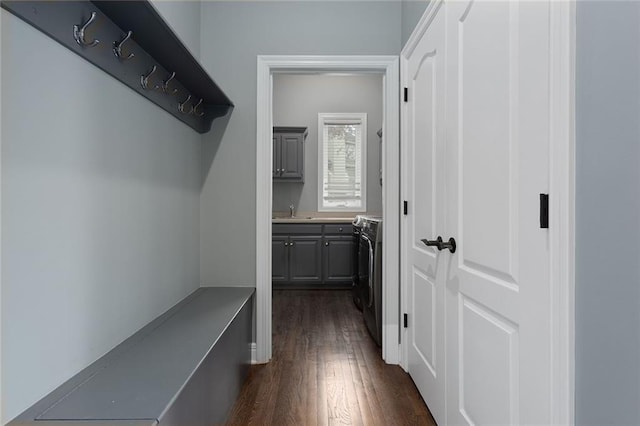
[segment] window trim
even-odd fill
[[[317,188],[317,212],[367,212],[367,180],[368,176],[367,161],[367,147],[368,143],[367,134],[367,113],[318,113],[318,170],[317,175],[318,179]],[[358,121],[361,125],[361,135],[362,139],[361,154],[361,182],[362,204],[361,208],[327,207],[323,206],[323,187],[324,177],[323,173],[324,147],[324,123],[332,121]]]

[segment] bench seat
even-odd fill
[[[75,425],[132,425],[139,426],[156,425],[207,425],[224,422],[246,376],[251,359],[250,350],[253,288],[216,287],[199,289],[20,415],[8,425],[37,424],[41,426],[71,422]]]

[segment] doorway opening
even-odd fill
[[[399,232],[399,62],[396,56],[258,56],[257,104],[257,147],[256,168],[257,172],[256,225],[256,344],[255,362],[267,363],[272,357],[272,222],[274,208],[273,171],[274,157],[273,126],[283,124],[274,122],[274,77],[279,78],[286,74],[306,75],[313,74],[378,74],[382,80],[382,129],[381,176],[384,183],[381,194],[381,213],[385,219],[383,234],[384,242],[382,260],[384,266],[382,280],[382,357],[389,364],[399,363]],[[292,209],[306,215],[308,207],[301,207]],[[322,203],[321,191],[318,191],[318,203]],[[291,196],[293,189],[289,189],[287,196]],[[288,199],[289,206],[295,204]]]

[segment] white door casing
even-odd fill
[[[440,424],[445,424],[445,373],[445,293],[444,256],[433,246],[426,246],[421,239],[435,240],[438,232],[444,228],[444,210],[438,207],[444,204],[444,172],[441,168],[444,160],[445,109],[445,16],[440,3],[429,14],[428,32],[419,41],[410,55],[403,63],[403,80],[412,100],[403,104],[403,118],[406,131],[404,139],[403,168],[404,193],[405,199],[410,200],[403,221],[405,247],[402,256],[403,279],[407,282],[408,295],[406,305],[409,326],[404,336],[407,342],[407,368],[436,421]]]
[[[447,374],[444,386],[434,380],[426,393],[420,383],[430,380],[434,366],[420,366],[415,360],[413,334],[423,333],[436,346],[440,324],[436,314],[428,324],[411,324],[403,337],[403,365],[408,369],[440,424],[478,423],[483,424],[571,424],[573,420],[573,257],[574,134],[573,129],[574,22],[575,14],[574,2],[497,2],[474,0],[455,2],[432,2],[402,52],[403,85],[410,88],[408,105],[403,108],[402,156],[405,168],[413,168],[419,126],[412,121],[412,111],[438,104],[438,88],[431,89],[436,99],[419,100],[430,92],[412,89],[411,64],[421,61],[420,45],[437,39],[437,15],[446,15],[446,124],[443,162],[433,167],[436,176],[427,177],[412,169],[403,180],[403,195],[418,209],[422,208],[416,197],[431,198],[444,191],[445,199],[430,215],[438,217],[438,207],[445,219],[433,222],[444,239],[455,236],[458,246],[455,254],[441,252],[430,281],[435,294],[440,279],[446,280],[445,353]],[[410,313],[416,308],[414,263],[419,264],[412,252],[418,250],[411,210],[403,221],[402,266],[403,309]],[[539,229],[539,193],[550,193],[550,229]],[[415,178],[442,186],[429,193],[420,193]],[[435,388],[445,388],[446,416],[439,416],[442,394],[434,397]],[[412,332],[412,326],[429,329]]]
[[[377,72],[383,75],[383,142],[382,163],[384,187],[382,197],[384,222],[383,231],[383,264],[383,306],[382,325],[383,331],[382,356],[387,363],[398,364],[400,360],[399,329],[400,325],[399,298],[399,233],[400,208],[399,191],[399,128],[400,124],[399,103],[399,60],[397,56],[258,56],[257,63],[256,205],[256,352],[255,363],[267,363],[271,358],[272,351],[271,304],[271,266],[272,164],[272,73],[313,73],[334,72],[365,73]]]

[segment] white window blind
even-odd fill
[[[319,114],[319,127],[321,151],[319,202],[319,210],[330,211],[346,210],[351,211],[364,211],[366,206],[365,195],[366,180],[365,153],[366,114]]]

